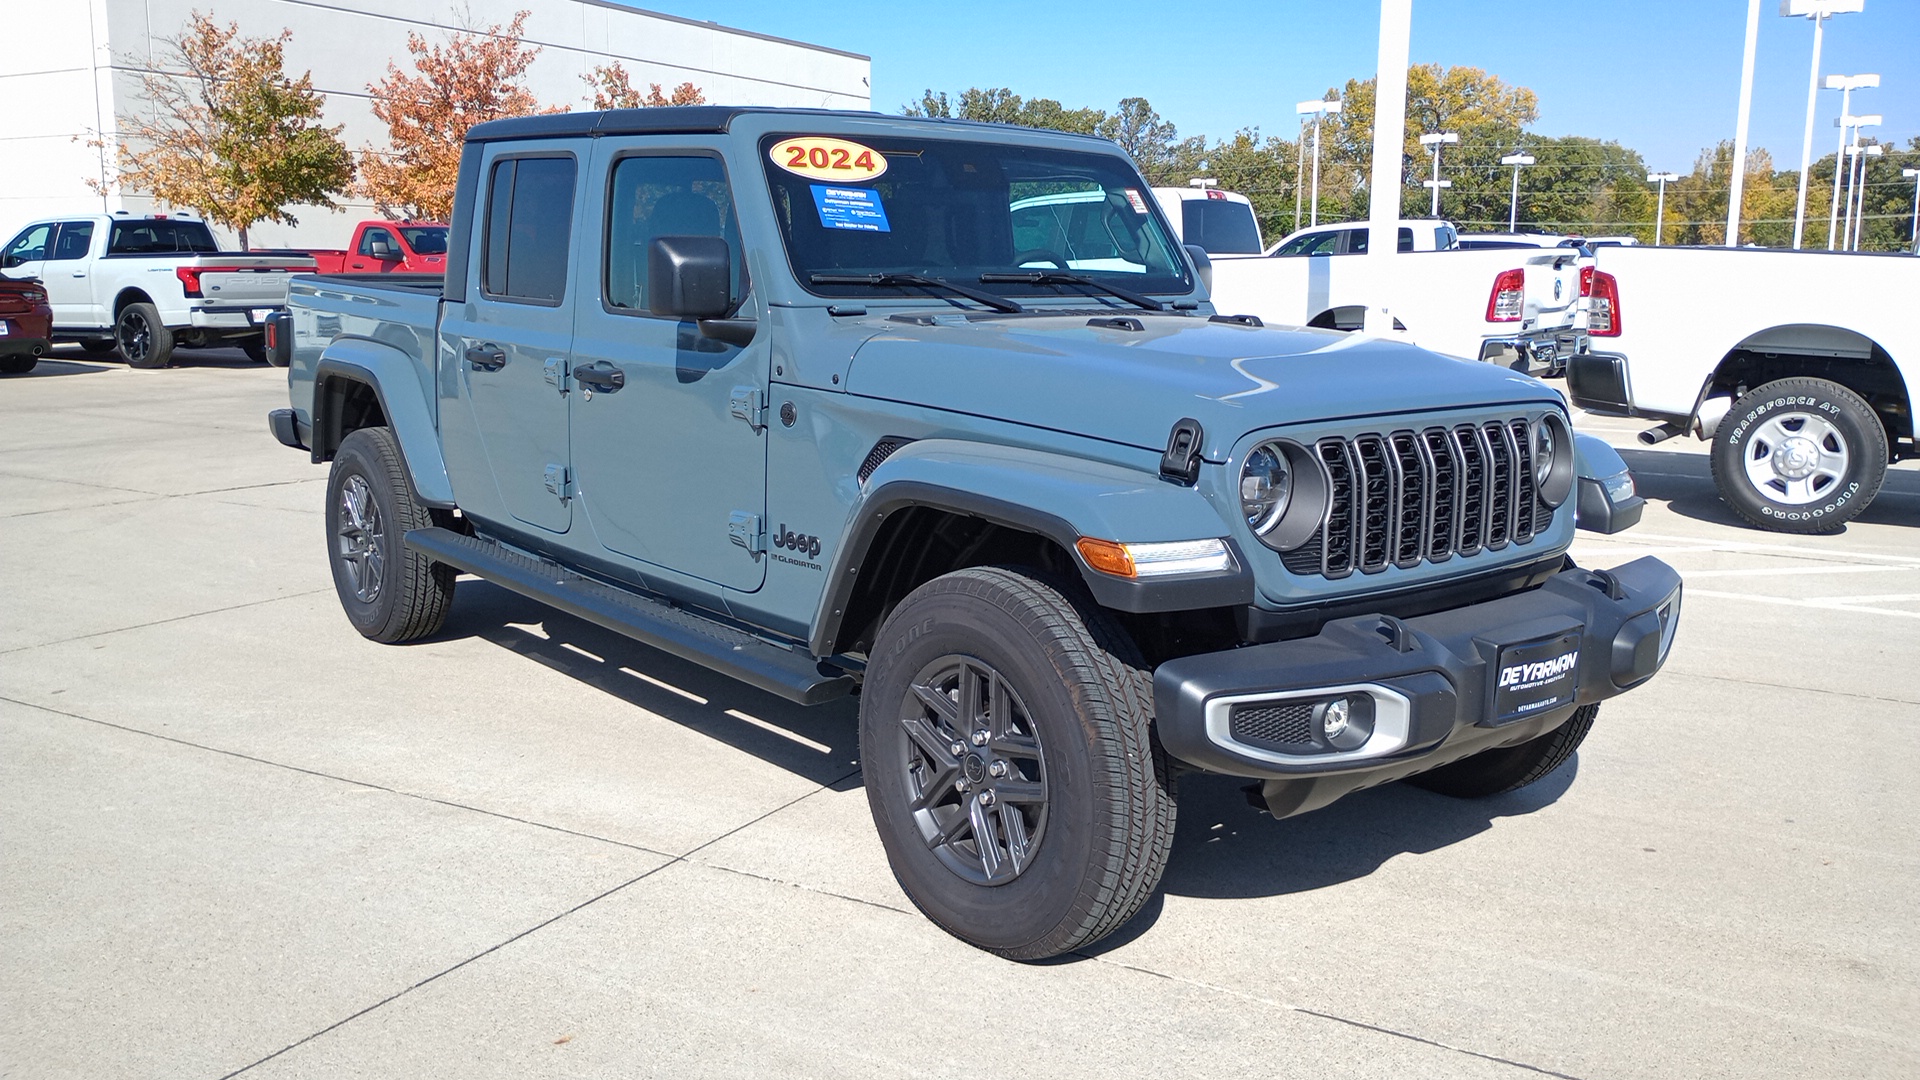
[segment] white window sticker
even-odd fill
[[[1149,212],[1146,203],[1140,192],[1135,189],[1126,189],[1125,193],[1128,200],[1135,212],[1140,215],[1145,215]]]

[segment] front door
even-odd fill
[[[97,226],[91,221],[68,221],[59,224],[41,273],[48,295],[55,325],[66,327],[104,326],[111,320],[95,302],[87,260]]]
[[[668,152],[611,149],[595,156],[589,230],[598,250],[580,253],[584,289],[599,288],[600,298],[576,304],[572,439],[581,503],[604,547],[614,554],[741,591],[757,590],[764,580],[766,556],[758,552],[764,530],[766,461],[765,408],[771,354],[764,334],[744,347],[702,336],[698,324],[649,314],[648,249],[659,236],[719,236],[729,241],[734,265],[734,295],[743,315],[753,314],[731,186],[717,148],[684,148]]]
[[[465,303],[449,304],[442,323],[444,347],[455,350],[449,361],[458,374],[460,390],[495,489],[462,504],[483,517],[499,510],[524,525],[563,534],[571,527],[573,494],[568,441],[566,370],[572,339],[572,307],[580,287],[572,280],[570,252],[583,140],[491,143],[482,165],[473,254],[474,274]]]
[[[44,277],[44,262],[51,246],[55,225],[42,223],[30,226],[12,239],[0,253],[0,274],[17,279]],[[56,314],[55,326],[62,325]]]

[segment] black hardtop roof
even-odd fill
[[[897,122],[912,125],[954,125],[1074,138],[1097,138],[1073,133],[959,119],[911,117],[867,111],[704,105],[655,107],[533,115],[479,123],[467,130],[466,143],[548,138],[618,135],[673,134],[725,134],[738,116],[753,114],[796,117],[851,118]]]

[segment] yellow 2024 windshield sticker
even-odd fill
[[[870,181],[882,175],[888,167],[884,155],[857,142],[831,137],[810,136],[787,139],[775,144],[769,151],[771,160],[786,171],[812,179],[845,183]]]

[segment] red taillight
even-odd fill
[[[1502,272],[1496,277],[1488,302],[1485,319],[1490,322],[1516,322],[1521,320],[1524,304],[1525,273],[1523,269],[1517,268]]]
[[[200,279],[202,275],[212,273],[234,273],[243,272],[249,268],[242,267],[198,266],[178,266],[175,271],[177,277],[182,283],[185,295],[192,298],[197,298],[203,296]]]
[[[263,336],[265,348],[270,353],[277,351],[279,343],[279,331],[277,320],[270,318],[264,323]]]
[[[1589,299],[1589,333],[1594,336],[1619,336],[1621,332],[1621,314],[1617,281],[1613,275],[1598,271],[1592,267],[1582,267],[1580,277],[1580,295]]]

